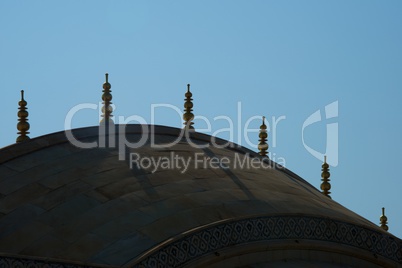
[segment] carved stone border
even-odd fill
[[[285,239],[302,239],[331,242],[356,247],[384,257],[402,264],[402,241],[387,234],[349,223],[331,219],[303,216],[266,216],[225,222],[189,233],[178,239],[164,244],[137,259],[133,267],[177,267],[203,256],[234,245],[239,245],[251,242],[270,241]],[[0,267],[37,268],[81,268],[100,267],[81,264],[77,264],[54,260],[34,259],[16,256],[0,256]]]
[[[281,239],[305,239],[338,243],[359,248],[384,257],[402,264],[402,241],[386,234],[352,224],[335,220],[322,218],[301,216],[272,216],[268,217],[262,217],[245,219],[236,221],[226,222],[191,233],[175,241],[168,243],[156,250],[144,255],[132,267],[177,267],[202,256],[234,245],[238,245],[251,242],[280,240]]]

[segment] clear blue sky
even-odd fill
[[[402,160],[402,94],[402,1],[386,1],[267,1],[187,1],[1,1],[0,62],[1,84],[4,108],[1,118],[0,148],[14,143],[16,138],[17,106],[21,89],[25,89],[30,115],[31,137],[36,137],[64,129],[64,119],[70,109],[79,103],[96,103],[100,100],[104,73],[109,71],[116,116],[140,115],[150,122],[151,105],[164,103],[182,107],[186,83],[191,83],[194,96],[194,113],[212,120],[212,132],[228,125],[222,120],[214,122],[213,117],[224,115],[231,117],[237,130],[237,105],[241,101],[242,110],[240,127],[244,128],[245,121],[255,115],[264,115],[268,118],[286,116],[278,125],[276,147],[272,143],[272,133],[269,133],[270,151],[285,159],[287,167],[317,187],[320,185],[321,162],[306,150],[302,141],[302,126],[306,119],[316,111],[335,101],[339,103],[339,117],[321,121],[305,129],[305,142],[320,153],[325,151],[326,123],[339,123],[339,164],[331,169],[332,195],[333,199],[377,224],[384,205],[389,221],[390,232],[402,238],[402,177],[398,169]],[[155,123],[171,126],[180,127],[181,119],[173,110],[162,108],[156,111]],[[76,114],[72,127],[92,126],[98,123],[97,111],[87,110]],[[249,127],[258,128],[261,121],[253,121]],[[195,121],[195,128],[205,127],[201,121]],[[257,149],[248,145],[242,137],[240,143],[252,149]],[[240,134],[236,132],[233,138],[237,143]],[[228,138],[227,133],[220,133],[221,137]]]

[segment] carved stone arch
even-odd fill
[[[180,237],[163,242],[127,265],[129,267],[177,267],[213,265],[232,258],[244,257],[244,264],[251,265],[246,255],[260,253],[259,257],[266,255],[270,251],[275,251],[279,254],[290,253],[294,258],[309,262],[320,261],[319,252],[326,252],[328,256],[340,259],[339,266],[351,260],[355,263],[366,264],[370,263],[381,266],[386,264],[391,266],[402,265],[402,245],[390,235],[350,223],[332,219],[308,216],[290,215],[268,216],[226,221],[217,223],[182,234]],[[271,259],[260,258],[261,262],[267,262]],[[281,261],[279,257],[271,261]]]

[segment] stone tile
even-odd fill
[[[93,190],[87,191],[84,195],[90,198],[94,199],[101,203],[104,203],[110,200],[111,199],[99,192],[94,189]]]
[[[36,240],[46,235],[46,234],[53,229],[44,224],[34,221],[30,223],[22,226],[6,236],[1,238],[0,249],[1,252],[5,252],[10,253],[17,254],[24,249],[27,245],[32,243]]]
[[[69,219],[68,224],[63,225],[59,225],[57,229],[55,229],[55,235],[62,237],[65,237],[65,241],[74,242],[82,236],[108,223],[108,222],[112,222],[117,218],[136,211],[136,207],[146,204],[137,197],[133,196],[125,196],[118,199],[112,200],[108,202],[95,207],[83,213],[77,217]],[[148,215],[141,214],[146,217]]]
[[[35,141],[31,139],[29,141],[21,143],[15,143],[3,148],[1,148],[2,154],[0,154],[0,163],[4,163],[19,156],[27,154],[35,151],[43,147]]]
[[[95,173],[90,176],[84,176],[83,175],[82,180],[96,187],[100,187],[115,183],[121,180],[121,178],[125,178],[132,177],[132,173],[128,170],[122,170],[122,166],[117,166],[115,167],[109,167],[109,169],[101,170],[96,173]],[[120,178],[117,181],[116,178]]]
[[[125,237],[106,247],[88,261],[92,262],[106,264],[110,264],[118,266],[122,266],[133,259],[138,255],[148,248],[149,248],[156,244],[146,236],[140,233],[133,233]]]
[[[156,219],[165,217],[185,210],[194,208],[198,206],[198,204],[188,197],[184,196],[181,196],[173,198],[167,199],[158,202],[154,202],[146,206],[140,207],[139,210],[151,216]]]
[[[63,186],[75,181],[79,178],[80,178],[84,177],[87,173],[88,172],[81,168],[71,168],[69,169],[67,168],[65,169],[54,174],[54,175],[43,177],[40,179],[39,183],[47,187],[52,189],[56,189]]]
[[[94,199],[88,197],[84,195],[80,195],[72,197],[65,202],[45,213],[41,214],[38,220],[43,223],[51,225],[52,227],[59,228],[67,225],[72,221],[80,217],[84,213],[89,210],[99,205],[100,203]]]
[[[202,205],[217,204],[225,203],[225,202],[229,201],[229,202],[234,200],[234,196],[232,195],[228,192],[224,190],[218,190],[211,190],[202,192],[198,192],[188,193],[184,195],[189,198],[194,202],[200,206]]]
[[[227,176],[227,177],[209,179],[201,178],[196,178],[192,179],[194,184],[195,184],[205,189],[223,189],[227,190],[234,189],[239,189],[238,184],[234,183],[232,179]]]
[[[240,189],[230,189],[226,188],[224,191],[228,193],[231,197],[232,195],[232,200],[241,201],[245,201],[250,200],[250,197],[244,190]],[[251,189],[251,193],[253,194],[253,192]]]
[[[65,161],[55,160],[43,163],[31,168],[17,173],[12,176],[0,181],[0,192],[8,194],[25,186],[33,182],[40,181],[42,185],[51,188],[56,188],[60,186],[59,181],[66,180],[65,176],[70,176],[70,179],[67,178],[67,182],[68,181],[80,174],[79,170],[75,169],[74,166],[75,165],[73,161]]]
[[[11,168],[4,165],[0,165],[0,175],[1,173],[0,182],[0,187],[2,183],[6,178],[7,178],[17,174],[19,173],[15,170],[11,169]],[[0,188],[1,190],[1,186]]]
[[[44,195],[36,199],[31,201],[31,203],[44,209],[49,210],[59,205],[67,200],[73,196],[83,193],[89,190],[92,186],[82,181],[78,180],[68,184],[51,191]]]
[[[25,255],[32,256],[36,256],[40,257],[44,256],[51,257],[58,256],[62,255],[62,253],[69,245],[69,243],[59,238],[52,235],[46,235],[27,245],[25,249],[20,252],[20,254]]]
[[[149,181],[152,186],[158,186],[166,184],[169,184],[177,181],[190,180],[192,179],[192,176],[186,173],[182,173],[177,170],[173,170],[171,171],[169,170],[168,172],[164,171],[161,172],[157,172],[147,175],[147,177]]]
[[[95,234],[87,234],[82,236],[79,240],[71,244],[61,252],[57,256],[57,257],[68,260],[73,260],[86,262],[89,260],[101,250],[109,243],[103,239]]]
[[[199,209],[182,211],[177,213],[157,220],[143,227],[138,229],[140,232],[158,242],[161,242],[167,239],[175,236],[192,229],[200,226],[200,224],[195,216],[196,213],[200,211],[200,207]]]
[[[220,177],[216,176],[216,172],[219,172],[219,169],[214,170],[212,169],[206,168],[208,169],[202,169],[204,168],[200,167],[197,169],[192,169],[187,171],[187,172],[185,173],[194,178],[208,178],[212,179],[216,177],[218,177],[217,179]],[[195,166],[194,161],[191,165],[194,167]]]
[[[249,201],[243,200],[245,201],[234,201],[229,203],[225,203],[223,207],[218,210],[217,211],[223,215],[223,209],[230,212],[233,217],[244,217],[275,214],[283,212],[277,209],[276,207],[268,203],[258,200],[247,200]]]
[[[194,193],[203,192],[209,189],[205,187],[204,186],[195,184],[190,181],[186,180],[182,180],[184,181],[178,181],[174,183],[167,184],[154,187],[155,191],[159,193],[159,194],[167,197],[171,197],[183,195],[190,193]]]
[[[1,218],[0,225],[0,239],[5,236],[6,236],[24,226],[29,224],[41,214],[45,212],[42,208],[37,207],[30,204],[26,204],[5,215]]]
[[[0,193],[4,195],[8,195],[28,185],[37,181],[38,180],[37,176],[31,174],[25,176],[21,173],[4,179],[0,182]]]
[[[214,178],[218,178],[216,179],[223,178],[224,178],[228,176],[228,175],[225,171],[225,170],[220,168],[218,169],[209,169],[215,174],[211,177]]]
[[[120,178],[111,183],[101,187],[97,188],[96,187],[96,191],[100,193],[110,199],[118,198],[119,197],[128,193],[138,191],[142,189],[141,182],[138,181],[137,178],[133,177],[128,177],[124,178]]]
[[[67,153],[64,149],[57,146],[52,146],[54,147],[49,147],[44,150],[38,150],[29,154],[24,155],[24,157],[19,157],[7,162],[3,164],[12,169],[20,172],[34,167],[39,165],[47,161],[49,161],[62,157]]]
[[[40,196],[42,196],[49,192],[50,189],[47,188],[40,185],[41,184],[33,183],[35,184],[30,184],[21,189],[10,194],[0,199],[0,211],[4,213],[8,213],[13,210],[19,206],[23,205]]]
[[[107,149],[94,149],[89,152],[88,153],[87,157],[91,157],[91,159],[89,159],[85,162],[80,164],[79,166],[84,167],[90,167],[91,171],[91,174],[96,174],[106,172],[110,170],[118,168],[122,171],[124,170],[128,171],[129,169],[124,161],[119,161],[118,156],[111,154],[109,150]]]
[[[142,227],[148,225],[156,219],[143,212],[139,211],[133,211],[120,216],[118,216],[97,228],[92,230],[91,232],[101,237],[106,240],[111,241],[116,241],[121,239],[130,234],[135,230]]]
[[[189,219],[190,217],[192,221],[198,222],[198,226],[201,226],[210,224],[222,220],[234,218],[236,214],[231,207],[227,204],[220,203],[222,204],[205,205],[191,210],[191,215],[189,215]]]
[[[165,195],[161,195],[152,187],[148,187],[143,189],[132,193],[133,194],[138,197],[142,200],[148,203],[156,202],[176,195],[172,193],[170,196]]]
[[[0,163],[4,163],[16,157],[16,155],[14,155],[12,150],[10,150],[10,148],[12,145],[6,147],[0,148],[1,152],[0,157]]]

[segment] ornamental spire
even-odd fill
[[[382,215],[380,217],[380,224],[381,224],[380,226],[383,230],[388,231],[387,218],[385,215],[385,209],[383,206],[382,211]]]
[[[102,113],[101,117],[103,117],[100,123],[109,122],[109,119],[113,124],[113,120],[110,118],[114,115],[112,115],[113,109],[110,105],[112,104],[111,99],[112,101],[111,89],[110,91],[111,85],[108,81],[108,73],[106,73],[105,76],[106,81],[105,82],[103,85],[103,93],[102,98],[103,102]]]
[[[18,108],[19,110],[17,114],[19,118],[18,121],[17,127],[19,136],[17,137],[16,142],[21,142],[31,139],[26,135],[30,133],[28,131],[30,127],[30,126],[27,118],[29,114],[26,107],[27,103],[24,99],[24,90],[21,90],[21,100],[17,103],[20,107]]]
[[[269,146],[266,141],[267,141],[268,134],[267,133],[267,127],[265,124],[265,116],[263,116],[262,119],[262,125],[260,126],[259,141],[258,147],[259,153],[262,156],[267,156],[267,151],[269,147]]]
[[[330,181],[329,176],[330,178],[329,166],[326,161],[326,156],[324,156],[324,162],[322,166],[322,171],[321,175],[322,179],[321,188],[323,194],[330,198],[330,194],[332,192],[328,191],[331,189],[331,184],[328,182]]]
[[[194,114],[192,113],[193,109],[192,97],[192,93],[190,91],[190,84],[187,84],[187,93],[186,91],[185,96],[184,111],[185,113],[183,114],[184,126],[185,129],[194,129],[192,120],[194,119]]]

